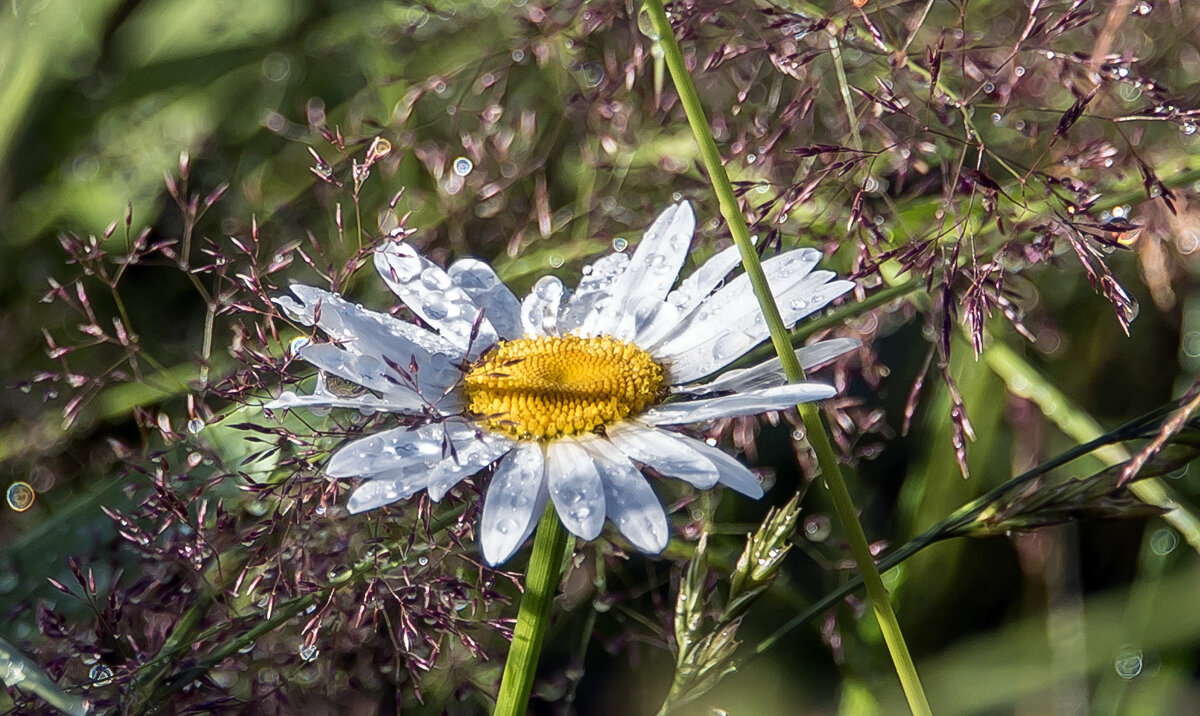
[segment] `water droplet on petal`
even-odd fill
[[[728,334],[718,339],[714,344],[712,350],[712,355],[715,360],[725,360],[739,353],[742,349],[742,342],[738,335],[734,334]]]
[[[448,275],[439,269],[431,267],[421,272],[421,281],[424,287],[431,290],[442,291],[449,289],[452,283]]]
[[[474,167],[473,163],[468,157],[457,157],[453,163],[453,169],[454,173],[461,177],[464,177],[471,173]]]

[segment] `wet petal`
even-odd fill
[[[460,423],[430,423],[416,427],[398,427],[355,440],[339,449],[327,462],[325,472],[329,477],[338,478],[367,477],[389,471],[428,470],[449,455],[451,442],[450,432],[453,426]]]
[[[475,474],[512,450],[515,444],[511,439],[495,434],[486,432],[464,440],[456,440],[454,455],[440,462],[430,475],[428,489],[429,497],[435,502],[439,502],[447,492],[464,479]]]
[[[365,346],[360,352],[380,352],[398,339],[406,346],[413,344],[424,353],[442,353],[461,356],[452,343],[427,330],[384,313],[371,311],[350,302],[338,295],[318,288],[295,283],[289,288],[299,301],[287,296],[280,296],[273,299],[295,320],[305,325],[317,325],[332,338],[348,345],[353,342]]]
[[[651,352],[670,365],[672,381],[676,384],[688,383],[711,373],[735,360],[769,336],[769,332],[753,296],[745,276],[740,276],[733,283],[710,298],[670,337],[666,339]],[[801,265],[806,277],[782,290],[773,278],[772,285],[784,324],[789,328],[800,319],[823,307],[853,287],[851,281],[830,281],[834,274],[825,271],[811,272]]]
[[[682,480],[700,489],[708,489],[717,484],[720,474],[712,462],[691,447],[695,441],[669,431],[642,425],[635,422],[624,422],[605,428],[608,439],[620,452],[638,462],[651,467],[664,476]]]
[[[683,393],[700,394],[731,391],[740,392],[761,388],[772,387],[786,382],[780,359],[776,357],[749,368],[727,371],[710,383],[682,387]],[[859,347],[861,343],[854,339],[840,338],[820,342],[799,348],[795,352],[802,368],[806,371],[821,365]]]
[[[498,341],[498,336],[491,322],[485,317],[479,318],[480,310],[464,289],[457,286],[445,271],[415,251],[410,245],[400,242],[390,242],[375,252],[376,268],[392,290],[412,311],[436,329],[440,336],[452,343],[470,358],[475,358]]]
[[[559,307],[565,291],[563,284],[559,279],[546,275],[537,281],[521,305],[521,320],[525,335],[534,336],[554,336],[559,334],[558,323]]]
[[[583,267],[583,276],[577,288],[569,297],[561,313],[558,323],[559,332],[565,333],[578,330],[581,335],[588,337],[597,335],[593,324],[599,323],[600,317],[610,301],[614,300],[611,293],[613,283],[625,270],[629,262],[629,255],[625,253],[614,253],[606,255],[594,263]]]
[[[447,269],[447,273],[455,284],[464,290],[475,303],[483,309],[485,318],[491,323],[501,338],[509,340],[519,338],[525,334],[520,319],[521,305],[512,292],[500,279],[489,264],[475,259],[464,259],[456,262]]]
[[[717,448],[712,447],[701,441],[683,437],[695,451],[712,462],[720,474],[719,482],[740,493],[755,499],[761,498],[764,493],[761,485],[753,472],[736,460]]]
[[[624,340],[629,340],[636,334],[634,315],[636,307],[661,303],[676,280],[691,243],[695,225],[694,212],[688,202],[682,202],[664,210],[646,231],[625,270],[613,283],[612,293],[619,301],[605,310],[606,320],[602,320],[596,329]]]
[[[309,344],[299,349],[299,356],[339,376],[387,394],[408,394],[416,390],[429,402],[435,401],[462,378],[456,362],[462,355],[461,351],[435,334],[387,315],[367,310],[348,302],[338,295],[311,286],[294,285],[290,288],[300,301],[284,295],[274,299],[294,320],[321,328],[336,344]],[[390,372],[392,378],[403,378],[387,367],[388,360],[407,370],[414,362],[419,368],[414,380],[390,381],[383,376]]]
[[[490,433],[480,434],[474,426],[461,420],[448,420],[421,425],[415,428],[407,427],[396,428],[359,439],[339,449],[328,461],[325,471],[328,476],[336,478],[362,477],[390,473],[396,475],[418,471],[425,475],[435,501],[440,499],[445,490],[434,496],[443,481],[453,480],[454,484],[489,464],[512,447],[512,440]]]
[[[584,443],[600,475],[604,490],[607,516],[636,549],[649,554],[658,554],[667,546],[670,532],[667,517],[663,507],[646,479],[628,459],[613,450],[613,446],[601,438]]]
[[[347,503],[347,508],[350,513],[356,514],[383,506],[409,497],[425,487],[425,481],[420,479],[419,474],[405,479],[392,480],[383,478],[368,480],[354,490]]]
[[[801,403],[830,398],[837,394],[833,387],[817,383],[802,382],[713,398],[681,401],[648,409],[637,417],[641,422],[652,425],[692,423],[720,418],[755,414],[772,410],[783,410]]]
[[[316,385],[311,395],[302,395],[289,391],[282,392],[279,397],[262,406],[269,410],[293,409],[297,407],[322,408],[353,408],[368,412],[417,413],[426,407],[425,401],[414,394],[393,393],[381,398],[369,392],[364,391],[359,395],[340,395],[330,391],[324,374],[318,373]],[[457,395],[447,396],[445,407],[462,401]]]
[[[542,448],[535,442],[521,442],[501,460],[487,489],[479,529],[479,538],[484,559],[489,565],[496,566],[506,561],[515,553],[534,530],[549,498],[545,475],[545,463]]]
[[[678,328],[679,324],[693,312],[697,306],[717,288],[741,260],[736,246],[730,246],[709,259],[681,282],[680,286],[669,294],[666,300],[658,306],[651,320],[638,325],[634,342],[641,347],[653,347]]]
[[[554,503],[556,511],[567,530],[585,540],[595,539],[601,531],[605,515],[605,499],[603,486],[598,472],[589,455],[575,440],[561,439],[547,444],[546,453],[547,480],[550,496]]]

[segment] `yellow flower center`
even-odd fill
[[[525,338],[500,343],[473,366],[464,379],[469,408],[486,428],[522,440],[543,440],[588,432],[642,411],[658,399],[664,376],[662,368],[647,352],[632,344],[609,337],[581,338],[574,336]]]

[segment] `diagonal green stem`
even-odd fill
[[[741,255],[743,264],[770,331],[772,341],[789,381],[796,382],[804,379],[803,371],[796,357],[758,258],[700,102],[668,20],[661,0],[645,0],[643,5],[651,19],[675,86],[698,144],[701,156],[720,203],[720,208]],[[861,573],[871,602],[911,710],[916,714],[931,714],[930,708],[892,607],[888,593],[881,579],[819,411],[813,404],[803,404],[798,408],[839,517],[847,533],[852,553]]]
[[[567,542],[567,535],[552,505],[548,505],[538,526],[526,578],[525,590],[520,605],[511,648],[507,659],[493,716],[521,716],[527,712],[528,703],[544,636],[549,619],[550,607],[561,572],[563,556]]]

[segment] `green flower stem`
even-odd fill
[[[685,65],[682,53],[675,39],[661,0],[645,0],[643,6],[648,12],[664,54],[667,65],[699,147],[700,153],[720,203],[720,208],[741,255],[744,267],[769,328],[772,341],[789,381],[796,382],[804,379],[803,371],[796,357],[753,245],[699,99]],[[847,533],[853,556],[863,577],[866,589],[910,707],[914,714],[931,714],[930,708],[892,607],[888,593],[881,579],[819,411],[812,403],[797,406],[840,519]]]
[[[549,619],[550,607],[560,576],[567,535],[552,505],[548,504],[537,529],[527,574],[524,594],[521,601],[511,647],[504,670],[494,716],[521,716],[526,713],[543,639]]]

